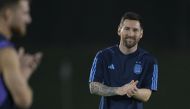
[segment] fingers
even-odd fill
[[[43,55],[41,52],[39,52],[34,55],[34,61],[38,63],[39,63]]]
[[[136,94],[138,90],[137,86],[138,82],[138,80],[135,81],[133,80],[128,84],[127,89],[129,90],[126,91],[126,95],[129,97],[131,97]]]
[[[127,91],[127,95],[128,97],[132,97],[133,96],[137,93],[138,89],[139,88],[136,87],[132,88]]]
[[[137,87],[138,81],[136,81],[132,80],[131,82],[126,84],[121,87],[118,88],[117,93],[119,95],[124,96],[122,95],[127,95],[128,97],[132,97],[133,95],[137,93],[138,89]]]
[[[22,57],[24,55],[25,51],[23,47],[20,47],[18,51],[19,58],[20,57]]]
[[[122,96],[126,94],[126,92],[124,88],[125,87],[119,87],[118,89],[117,87],[116,94]]]
[[[33,55],[32,65],[31,67],[34,71],[36,69],[40,62],[43,55],[41,52],[39,52]]]
[[[136,81],[133,80],[128,84],[132,84]]]
[[[133,79],[129,84],[133,85],[137,85],[138,84],[138,80],[134,81]]]
[[[42,57],[42,53],[40,52],[33,54],[26,53],[23,47],[20,47],[18,51],[18,59],[19,57],[21,71],[22,71],[24,76],[28,79],[30,76],[36,69],[40,62]]]
[[[138,84],[138,80],[134,81],[133,79],[130,83],[123,85],[126,86],[136,86]]]
[[[25,53],[25,51],[23,47],[20,47],[18,51],[18,53],[22,67],[26,67],[25,68],[27,67],[32,69],[30,70],[35,70],[38,65],[40,62],[42,57],[42,53],[40,52],[38,52],[34,54]]]
[[[138,84],[138,80],[137,80],[131,84],[136,85]],[[132,81],[134,81],[133,79]]]
[[[41,53],[43,52],[38,52],[34,55],[36,56],[34,57],[41,58],[43,54]]]
[[[133,79],[131,82],[124,85],[125,87],[129,87],[127,86],[134,84],[135,81]]]
[[[36,67],[37,67],[41,60],[43,54],[40,52],[39,52],[35,54],[34,57],[34,62]]]
[[[25,64],[26,67],[32,67],[35,62],[34,61],[34,56],[30,54],[25,54],[23,57],[23,62],[22,60],[23,64]]]

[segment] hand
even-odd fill
[[[125,86],[120,87],[116,90],[116,94],[123,96],[124,95],[128,95],[126,96],[130,97],[137,92],[137,87],[136,86],[138,82],[139,81],[136,81],[132,80],[131,82],[124,85]]]
[[[132,80],[128,86],[128,89],[126,95],[130,98],[131,97],[137,93],[138,89],[136,85],[137,85],[138,81],[136,81]]]
[[[126,88],[122,86],[123,87],[118,87],[116,90],[116,94],[122,96],[127,94],[127,92]]]
[[[24,48],[20,47],[22,48],[19,48],[18,54],[20,62],[21,72],[22,72],[24,77],[28,80],[31,75],[37,67],[39,64],[42,57],[42,53],[40,52],[33,54],[29,54],[25,53]]]

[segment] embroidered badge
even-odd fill
[[[134,73],[136,74],[140,74],[142,71],[142,65],[140,63],[136,63],[134,67]]]

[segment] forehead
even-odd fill
[[[123,27],[127,27],[136,28],[140,28],[140,22],[136,20],[130,20],[126,19],[125,21],[124,19],[123,26]]]
[[[20,0],[18,5],[20,5],[18,6],[22,9],[29,10],[29,1],[27,0]]]

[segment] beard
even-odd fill
[[[24,28],[16,27],[12,27],[11,30],[12,33],[17,36],[25,36],[26,34],[26,29]]]
[[[130,49],[131,48],[135,46],[135,45],[140,41],[134,38],[125,38],[123,42],[125,46],[126,47]]]

